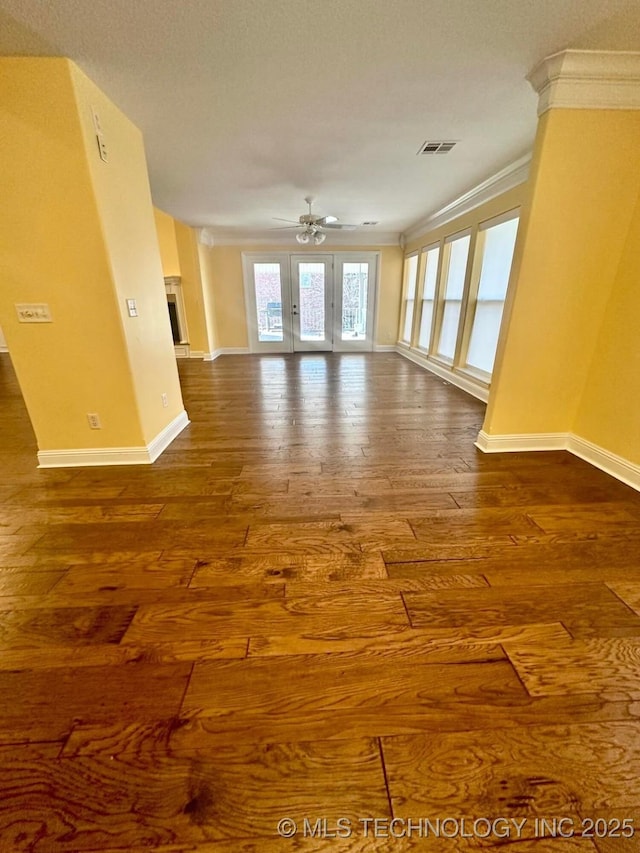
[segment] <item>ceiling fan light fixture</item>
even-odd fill
[[[274,217],[277,221],[291,222],[292,226],[284,226],[295,228],[296,224],[300,229],[295,236],[297,242],[302,245],[308,245],[312,243],[317,246],[321,245],[326,239],[327,234],[324,229],[330,229],[331,233],[334,229],[349,230],[353,230],[358,226],[340,223],[338,217],[331,215],[319,216],[312,213],[312,207],[313,197],[307,196],[304,201],[308,204],[308,213],[304,214],[300,216],[297,223],[293,220],[285,219]]]

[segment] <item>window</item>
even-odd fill
[[[406,258],[405,263],[404,302],[403,327],[402,341],[411,345],[414,308],[416,285],[418,262],[418,255],[414,254]]]
[[[439,245],[423,251],[424,259],[424,283],[422,295],[418,347],[427,351],[429,350],[431,341],[431,333],[434,310],[438,265],[440,250]]]
[[[399,342],[413,350],[412,360],[486,401],[494,364],[518,230],[519,209],[512,209],[489,220],[481,221],[479,214],[475,223],[462,230],[452,223],[452,233],[405,256],[403,300]]]
[[[444,267],[446,267],[446,275],[437,354],[453,362],[455,352],[463,295],[470,241],[470,234],[462,236],[444,243]]]
[[[513,256],[518,226],[518,218],[512,218],[489,227],[480,226],[477,254],[481,253],[481,268],[476,300],[473,306],[472,325],[466,359],[466,365],[489,374],[492,372]]]

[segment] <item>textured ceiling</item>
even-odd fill
[[[275,224],[271,217],[297,218],[305,209],[304,195],[315,195],[317,213],[337,215],[344,222],[380,221],[370,238],[402,231],[526,153],[531,148],[536,122],[536,97],[525,80],[526,72],[546,55],[566,47],[640,49],[640,3],[632,0],[331,0],[48,0],[0,0],[0,52],[4,54],[64,55],[73,59],[144,132],[154,203],[189,224],[210,226],[213,233],[255,238]],[[419,158],[415,152],[426,139],[459,140],[451,154]]]

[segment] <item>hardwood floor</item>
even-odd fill
[[[611,853],[640,850],[640,495],[565,452],[484,455],[473,447],[485,406],[395,354],[311,354],[292,356],[226,356],[213,363],[180,362],[184,399],[192,423],[153,466],[37,470],[33,435],[8,356],[0,356],[0,429],[0,851],[15,851],[303,851],[469,851],[490,849]],[[294,838],[278,836],[282,818],[296,822]]]

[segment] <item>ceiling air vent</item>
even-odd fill
[[[363,221],[362,224],[362,226],[375,226],[379,224],[379,221]]]
[[[445,154],[450,152],[455,145],[457,141],[427,141],[422,145],[417,153],[420,155],[427,154]]]

